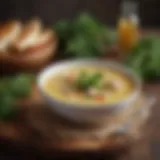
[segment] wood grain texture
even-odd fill
[[[159,130],[160,123],[159,119],[160,115],[160,84],[150,84],[145,86],[145,88],[149,91],[151,95],[154,95],[157,99],[156,106],[155,104],[152,111],[152,115],[149,120],[146,126],[147,130],[143,129],[143,135],[146,135],[145,136],[133,144],[130,151],[125,154],[125,157],[121,157],[125,160],[153,160],[153,157],[157,157],[160,158],[159,152],[160,138],[160,128]],[[36,149],[31,147],[27,147],[27,145],[26,141],[27,140],[29,143],[28,138],[26,137],[30,136],[30,141],[33,141],[32,142],[36,140],[35,137],[38,137],[39,135],[35,133],[35,136],[32,135],[34,134],[30,132],[24,124],[25,118],[24,120],[22,116],[21,118],[21,122],[16,122],[16,120],[11,123],[6,123],[6,125],[0,125],[1,126],[0,130],[6,131],[4,132],[3,133],[3,137],[1,134],[1,143],[5,141],[6,145],[12,148],[11,151],[18,150],[16,152],[20,151],[23,156],[22,152],[23,153],[29,155],[36,156],[34,155],[40,156],[40,155]],[[95,154],[99,157],[106,157],[106,153],[102,151],[102,152],[97,151],[99,152],[94,151],[94,153],[92,152],[88,153],[90,154],[84,152],[78,153],[68,152],[67,154],[68,156],[73,155],[76,157],[77,155],[84,156],[84,153],[87,154],[87,157],[93,156]],[[54,156],[65,155],[63,154],[52,150],[52,152],[41,152],[43,156],[51,156],[56,157]],[[127,149],[123,149],[121,151],[122,154]],[[119,153],[118,151],[114,151],[114,153]],[[25,140],[25,136],[27,139]],[[34,138],[33,140],[32,137],[34,137]],[[20,133],[19,131],[20,128]],[[5,133],[5,138],[4,136]]]

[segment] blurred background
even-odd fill
[[[75,16],[75,14],[77,14],[83,11],[88,11],[95,15],[103,22],[109,25],[113,26],[116,24],[118,17],[120,13],[120,5],[122,1],[123,0],[1,0],[0,11],[0,21],[4,21],[13,18],[17,18],[21,20],[25,20],[31,18],[29,17],[37,16],[41,18],[47,25],[51,25],[58,20],[64,18],[71,18]],[[139,4],[139,15],[141,20],[141,24],[143,27],[150,28],[160,28],[160,1],[158,0],[136,0]]]
[[[58,21],[64,19],[71,19],[83,11],[88,12],[95,16],[103,23],[107,24],[107,26],[116,27],[117,23],[120,18],[121,14],[121,5],[123,0],[0,0],[0,23],[10,20],[16,19],[24,21],[28,20],[34,17],[38,17],[48,26],[52,26]],[[139,8],[138,13],[140,20],[140,24],[142,28],[160,30],[160,0],[133,0],[139,4]],[[0,160],[21,159],[31,160],[30,155],[27,156],[28,152],[23,154],[19,145],[17,148],[12,146],[8,146],[8,143],[4,143],[0,141]],[[156,150],[159,149],[159,139],[160,133],[155,131],[157,129],[160,122],[156,119],[159,119],[159,104],[158,103],[157,110],[155,110],[153,123],[154,125],[155,132],[151,138],[155,138],[153,145],[150,147],[154,149],[153,153],[156,152],[155,155],[158,155],[158,160],[159,160],[159,154],[160,152]],[[139,54],[133,61],[140,55],[144,60],[143,70],[148,64],[148,59],[151,59],[153,54],[153,57],[159,56],[159,50],[160,52],[159,45],[159,38],[156,42],[156,49],[152,48],[149,54],[143,55],[143,49],[147,50],[145,46]],[[155,58],[152,64],[154,69],[159,71],[160,66],[156,65],[154,67],[155,61],[159,63],[156,64],[160,64],[156,59],[160,59],[160,58]],[[154,86],[153,89],[158,97],[160,89],[156,86]],[[146,154],[146,158],[148,155],[148,148],[143,150]],[[40,159],[40,157],[35,157],[35,154],[32,159]],[[95,41],[91,44],[93,45],[96,43]],[[13,148],[17,150],[12,152]],[[1,132],[3,127],[0,126]],[[150,41],[152,45],[152,38]],[[147,146],[146,143],[142,145]],[[137,150],[139,149],[141,152],[140,146]],[[152,144],[152,140],[150,143]],[[141,142],[138,143],[141,144]]]

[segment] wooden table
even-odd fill
[[[153,108],[151,117],[147,123],[147,131],[151,132],[148,136],[144,136],[146,138],[143,138],[136,142],[131,148],[131,149],[124,154],[122,155],[117,152],[118,157],[122,156],[121,159],[124,160],[152,160],[156,159],[156,160],[160,159],[160,85],[159,83],[155,83],[153,84],[149,84],[145,86],[150,93],[154,95],[157,99],[157,101]],[[34,149],[29,146],[27,146],[26,141],[24,144],[22,140],[26,138],[24,137],[29,135],[28,129],[27,131],[27,126],[22,126],[21,122],[17,124],[16,122],[5,122],[8,127],[7,127],[6,131],[2,133],[2,129],[4,131],[4,128],[1,128],[5,125],[0,125],[0,159],[3,160],[1,157],[3,155],[12,155],[12,159],[15,156],[17,160],[17,156],[21,159],[31,159],[36,157],[49,156],[54,156],[52,157],[58,156],[63,153],[54,152],[49,155],[47,155],[39,153],[39,150]],[[80,155],[88,157],[106,157],[105,153],[85,153],[86,152],[79,154],[80,153],[74,153],[75,157],[77,155],[76,154],[80,156]],[[148,134],[144,129],[144,131],[143,135],[144,135]],[[68,153],[69,157],[71,153]],[[20,143],[17,141],[21,141]],[[72,155],[73,157],[73,152]]]
[[[160,158],[160,84],[156,83],[158,84],[151,84],[146,86],[157,99],[157,101],[152,110],[152,114],[149,120],[147,125],[149,128],[149,129],[151,132],[150,136],[146,139],[142,139],[137,142],[131,149],[130,153],[125,156],[127,157],[124,157],[124,160],[159,160]],[[148,134],[144,132],[143,134]]]

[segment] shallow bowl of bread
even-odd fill
[[[20,23],[22,22],[16,21],[12,21],[2,26],[0,34],[0,61],[4,63],[4,68],[10,68],[23,71],[28,71],[37,70],[41,68],[51,60],[51,59],[54,55],[56,51],[57,46],[57,42],[56,35],[53,30],[49,29],[43,28],[42,23],[37,19],[33,19],[35,20],[31,20],[25,24]]]

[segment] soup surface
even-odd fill
[[[92,66],[88,66],[84,67],[70,68],[56,74],[52,75],[45,81],[44,86],[45,91],[51,96],[59,100],[67,103],[82,104],[92,104],[90,105],[99,104],[104,104],[102,103],[111,104],[116,103],[124,99],[128,96],[130,95],[133,90],[133,84],[131,80],[127,77],[121,73],[117,71],[110,68],[106,69],[107,68],[100,68]]]

